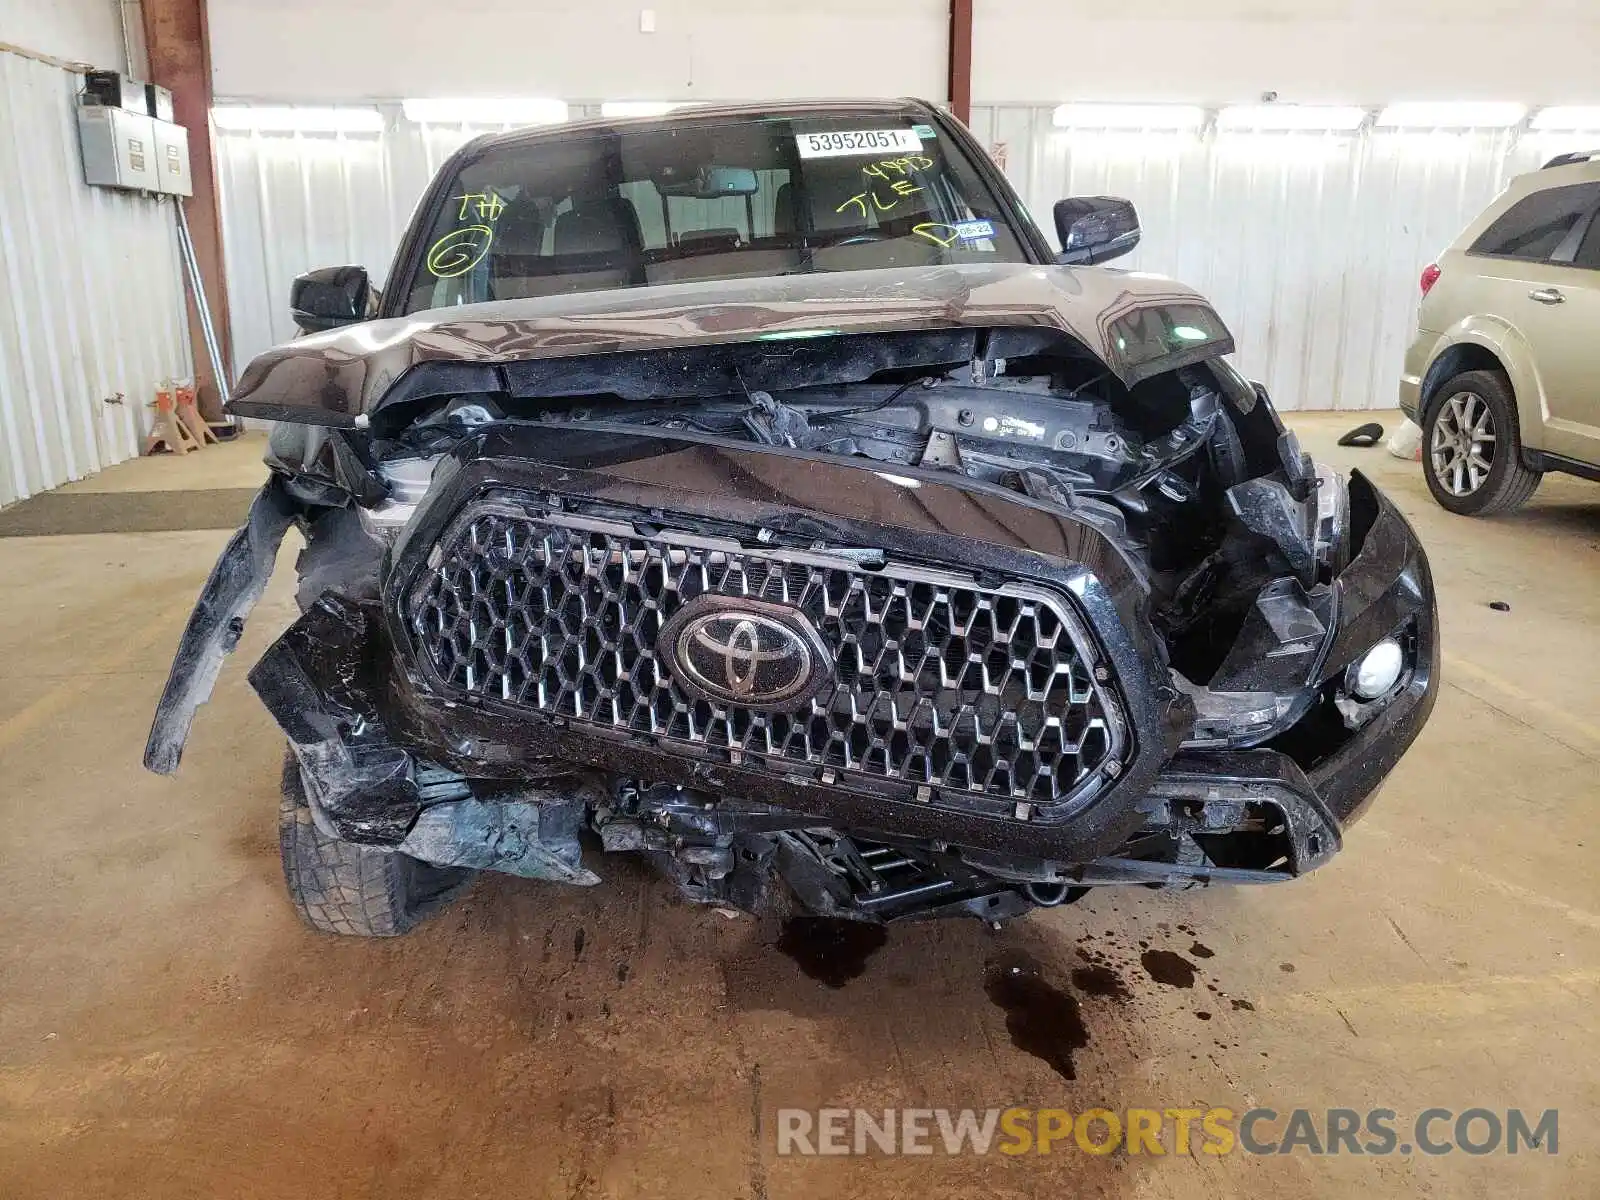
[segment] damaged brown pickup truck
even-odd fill
[[[1205,300],[1170,280],[1094,266],[1138,242],[1132,206],[1109,198],[1060,202],[1054,254],[1003,179],[946,113],[915,101],[720,109],[480,138],[444,165],[401,245],[380,302],[359,267],[318,271],[297,280],[292,305],[310,335],[260,356],[245,372],[231,410],[273,420],[270,480],[204,587],[155,718],[145,765],[169,773],[291,525],[303,534],[297,619],[249,675],[289,742],[281,828],[289,892],[316,928],[363,935],[403,933],[482,869],[572,884],[597,884],[606,852],[641,852],[696,902],[880,921],[961,914],[994,920],[1074,899],[1091,886],[1274,882],[1325,863],[1432,709],[1438,662],[1434,593],[1424,552],[1397,509],[1358,473],[1347,481],[1304,456],[1263,393],[1227,364],[1232,338]]]

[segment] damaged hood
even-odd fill
[[[1141,309],[1203,310],[1206,340],[1187,350],[1212,355],[1232,351],[1231,337],[1200,294],[1164,277],[1118,270],[1013,264],[978,264],[810,274],[606,290],[468,305],[367,322],[286,343],[262,353],[247,366],[228,409],[238,415],[356,425],[410,369],[425,364],[454,363],[491,367],[534,359],[855,334],[946,329],[1029,328],[1062,335],[1092,353],[1128,384],[1151,355],[1130,348],[1115,326]]]

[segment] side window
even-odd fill
[[[1547,189],[1531,194],[1516,202],[1481,234],[1468,251],[1473,254],[1533,261],[1546,260],[1600,199],[1600,182],[1589,182]]]
[[[1597,215],[1591,222],[1576,253],[1573,265],[1594,270],[1600,270],[1600,215]]]

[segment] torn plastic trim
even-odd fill
[[[1027,874],[984,851],[967,851],[963,860],[1001,878],[1083,886],[1137,886],[1277,883],[1303,875],[1326,864],[1342,849],[1342,833],[1333,811],[1299,767],[1280,751],[1258,750],[1178,755],[1153,783],[1144,807],[1148,822],[1113,853],[1084,862],[1041,861]],[[1139,845],[1166,837],[1192,841],[1264,835],[1272,842],[1255,847],[1256,862],[1218,863],[1200,849],[1189,859],[1139,857]],[[1251,832],[1268,813],[1267,828]]]
[[[1356,553],[1345,570],[1337,578],[1340,594],[1339,616],[1332,640],[1315,677],[1315,683],[1322,684],[1342,674],[1348,665],[1378,641],[1404,626],[1410,618],[1418,621],[1418,633],[1431,638],[1436,621],[1436,601],[1427,556],[1413,528],[1392,502],[1358,470],[1351,472],[1349,484],[1353,500],[1372,510],[1373,516]]]
[[[453,789],[424,788],[419,776],[419,764],[409,750],[392,742],[378,711],[382,688],[373,608],[330,592],[320,597],[266,652],[249,673],[250,684],[283,731],[301,767],[313,813],[328,833],[351,842],[391,847],[406,836],[426,802],[466,799],[471,793],[462,783]]]
[[[1392,767],[1425,720],[1437,688],[1437,615],[1430,569],[1421,541],[1396,506],[1359,471],[1352,471],[1348,484],[1350,496],[1341,506],[1347,513],[1355,503],[1370,509],[1372,517],[1342,571],[1335,575],[1328,594],[1296,592],[1290,613],[1297,607],[1324,627],[1315,651],[1305,656],[1307,670],[1294,669],[1292,681],[1269,678],[1267,667],[1299,660],[1272,657],[1272,650],[1303,645],[1289,625],[1274,629],[1270,620],[1247,625],[1240,636],[1250,650],[1241,659],[1256,665],[1248,677],[1231,677],[1220,668],[1219,675],[1229,686],[1205,689],[1214,695],[1194,701],[1198,717],[1250,714],[1249,698],[1229,697],[1228,692],[1270,692],[1293,701],[1273,722],[1229,730],[1204,728],[1204,719],[1183,743],[1184,750],[1242,748],[1261,745],[1293,728],[1313,709],[1327,685],[1341,678],[1351,663],[1381,639],[1403,634],[1407,637],[1408,671],[1399,688],[1373,710],[1401,701],[1413,707],[1425,699],[1418,718],[1407,718],[1405,739],[1387,760]],[[1264,587],[1259,596],[1284,600],[1281,580]],[[1347,531],[1338,539],[1353,546],[1357,541]]]
[[[264,460],[273,473],[284,475],[288,492],[309,505],[332,507],[354,504],[370,508],[387,499],[392,489],[376,458],[370,435],[360,430],[279,423],[272,427]]]
[[[144,765],[154,773],[170,775],[177,770],[196,709],[210,698],[225,657],[237,647],[247,617],[261,597],[270,578],[283,537],[301,513],[301,505],[288,492],[281,477],[272,475],[253,501],[244,525],[235,533],[213,567],[183,633],[169,676],[156,710],[144,755]]]
[[[392,740],[377,710],[382,689],[381,621],[373,606],[325,592],[249,672],[251,685],[285,733],[298,762],[314,822],[327,836],[402,853],[436,865],[495,870],[524,877],[588,886],[601,880],[582,866],[578,833],[590,805],[600,802],[599,792],[579,779],[526,784],[491,798],[477,798],[461,775],[433,766]]]
[[[425,809],[398,848],[398,852],[437,865],[493,870],[526,878],[584,886],[599,884],[600,877],[582,865],[579,831],[585,822],[589,799],[580,790],[541,790],[494,803],[470,799],[438,804]]]
[[[1248,804],[1267,804],[1281,812],[1290,849],[1287,873],[1301,875],[1329,861],[1343,847],[1340,825],[1334,811],[1304,772],[1287,756],[1275,751],[1257,749],[1216,754],[1181,754],[1163,771],[1150,791],[1152,796],[1168,801],[1170,809],[1194,808],[1203,833],[1226,833],[1237,825],[1241,809]]]

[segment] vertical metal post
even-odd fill
[[[948,60],[948,93],[951,112],[964,124],[970,124],[973,32],[973,0],[951,0]]]
[[[184,204],[191,259],[206,282],[210,300],[201,310],[216,315],[210,332],[224,363],[231,360],[228,295],[209,114],[212,100],[206,0],[139,0],[151,81],[171,89],[176,122],[187,128],[193,196]],[[219,420],[223,378],[211,367],[212,350],[207,346],[197,310],[188,312],[189,340],[194,361],[198,408],[209,420]]]
[[[197,317],[202,331],[205,346],[221,404],[225,405],[231,397],[231,384],[226,371],[206,295],[204,283],[196,258],[192,240],[185,215],[181,197],[172,196],[178,231],[181,255]]]

